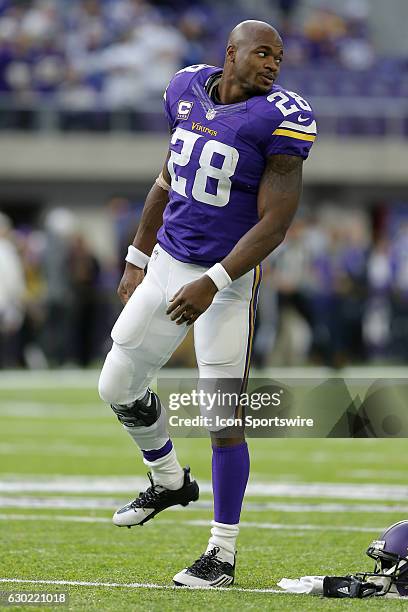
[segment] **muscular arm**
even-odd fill
[[[302,172],[303,158],[287,155],[275,155],[268,158],[265,170],[261,180],[258,195],[258,209],[260,221],[241,238],[229,254],[220,262],[233,280],[241,276],[256,266],[282,242],[298,207],[302,188]]]

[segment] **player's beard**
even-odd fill
[[[268,87],[261,84],[257,82],[258,72],[254,76],[252,74],[246,78],[242,79],[241,82],[246,95],[249,97],[260,96],[267,94],[272,89],[273,83]]]

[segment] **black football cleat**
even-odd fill
[[[228,586],[233,584],[235,571],[235,556],[233,565],[223,559],[223,554],[220,555],[220,548],[216,546],[209,551],[205,553],[189,567],[183,570],[174,576],[173,581],[176,586],[193,587],[205,587],[209,588],[214,587]]]
[[[137,498],[115,512],[112,519],[113,523],[117,526],[124,526],[131,527],[137,525],[142,525],[162,511],[169,507],[177,505],[187,506],[190,502],[199,500],[199,488],[197,482],[191,479],[190,472],[190,467],[183,468],[184,474],[184,479],[183,486],[179,489],[175,490],[171,490],[154,483],[151,473],[149,471],[148,475],[151,485],[146,491],[140,493]]]

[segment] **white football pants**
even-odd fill
[[[208,268],[181,262],[175,259],[156,244],[149,264],[147,273],[143,281],[136,289],[123,309],[112,330],[113,347],[107,356],[100,376],[99,393],[102,399],[109,404],[129,404],[143,396],[151,382],[190,330],[185,324],[177,325],[166,313],[169,301],[182,286],[201,277]],[[226,378],[247,379],[254,327],[257,297],[261,274],[258,266],[215,295],[214,301],[204,314],[200,316],[194,325],[194,342],[200,378]]]

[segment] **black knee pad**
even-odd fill
[[[148,390],[146,394],[142,399],[136,400],[130,406],[124,405],[117,405],[111,404],[111,407],[120,422],[127,427],[145,427],[153,425],[158,419],[161,413],[161,405],[158,396],[153,392]],[[150,401],[150,405],[148,405],[149,399]]]

